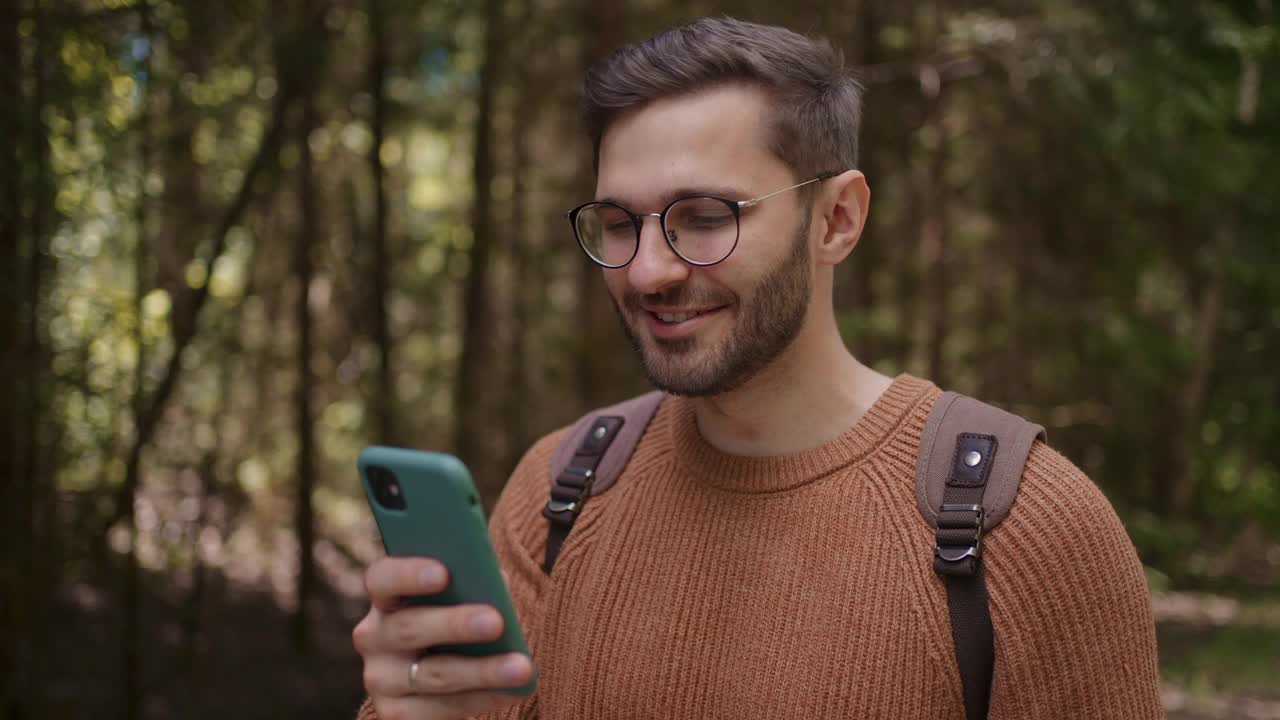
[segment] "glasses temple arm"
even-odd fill
[[[779,194],[802,187],[809,184],[834,177],[839,173],[831,172],[825,172],[811,179],[767,194],[756,198],[737,202],[738,208],[746,208],[754,206],[764,200]]]

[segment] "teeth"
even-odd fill
[[[658,313],[659,318],[666,322],[671,323],[682,322],[698,315],[699,313],[695,312],[690,313]]]

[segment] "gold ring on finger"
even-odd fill
[[[416,677],[419,671],[419,661],[413,661],[408,668],[408,685],[410,692],[416,692]]]

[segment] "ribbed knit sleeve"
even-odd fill
[[[1102,493],[1080,470],[1054,450],[1037,441],[1030,454],[1016,501],[1006,520],[990,534],[983,554],[997,646],[990,715],[991,719],[1055,717],[1148,719],[1164,717],[1159,693],[1156,642],[1149,595],[1140,561],[1121,523]]]
[[[547,498],[551,458],[565,432],[565,428],[542,438],[526,452],[501,494],[489,522],[489,533],[500,565],[505,574],[512,600],[536,663],[536,627],[541,614],[541,598],[548,579],[541,568],[546,541],[546,523],[541,520],[540,508]],[[495,720],[531,720],[537,717],[537,693],[536,689],[529,699],[500,713],[490,716]],[[378,720],[378,715],[367,697],[357,713],[357,720]]]

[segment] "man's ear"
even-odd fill
[[[857,170],[849,170],[825,181],[817,206],[822,212],[821,218],[826,232],[819,241],[815,254],[820,263],[835,265],[844,260],[855,247],[865,226],[869,207],[870,192],[864,174]]]

